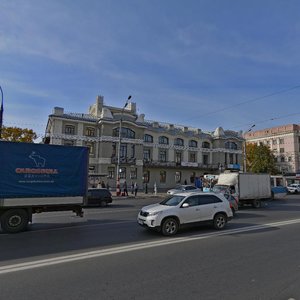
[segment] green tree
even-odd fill
[[[275,157],[268,146],[266,145],[259,145],[251,143],[246,145],[246,157],[247,169],[249,172],[258,173],[263,173],[276,174],[277,170],[275,164]]]
[[[24,128],[26,129],[15,127],[2,127],[2,139],[6,141],[18,142],[22,142],[33,143],[33,141],[37,138],[37,134],[31,129]]]

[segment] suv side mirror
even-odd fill
[[[189,203],[183,203],[182,206],[182,208],[186,208],[189,207]]]

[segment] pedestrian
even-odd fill
[[[187,185],[187,180],[185,178],[184,184]]]
[[[128,196],[127,184],[125,180],[123,184],[123,190],[124,196]]]
[[[106,188],[104,181],[102,181],[101,184],[101,188]]]
[[[136,181],[134,184],[134,192],[135,196],[137,196],[138,186]]]
[[[132,181],[131,186],[131,194],[134,194],[134,183]]]
[[[108,182],[106,186],[107,190],[110,190],[110,187]]]

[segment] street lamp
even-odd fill
[[[120,159],[121,141],[121,137],[122,123],[122,119],[124,111],[128,104],[128,102],[131,98],[131,95],[129,95],[125,104],[123,108],[122,108],[120,121],[119,128],[119,133],[118,148],[117,165],[117,180],[116,191],[117,197],[120,193]]]
[[[247,158],[246,147],[246,140],[245,138],[244,145],[244,166],[243,170],[244,168],[244,173],[248,172],[247,171],[247,167],[246,164],[247,164],[247,160],[246,156]],[[253,130],[251,129],[255,127],[255,124],[254,124],[248,129],[249,130],[245,132],[244,136],[249,132]]]
[[[0,141],[2,137],[2,133],[3,117],[3,110],[4,112],[3,105],[3,91],[1,87],[0,85],[1,97],[1,101],[0,116]]]

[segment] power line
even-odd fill
[[[197,118],[204,116],[206,116],[221,112],[234,108],[239,106],[257,101],[264,99],[269,98],[276,95],[288,92],[289,91],[299,88],[300,88],[300,85],[297,85],[286,89],[280,90],[269,94],[251,99],[235,104],[227,107],[209,112],[206,113],[201,115],[198,115]],[[189,120],[191,119],[195,119],[196,117],[194,118],[189,118]]]
[[[300,112],[295,113],[289,114],[279,116],[277,117],[273,117],[271,118],[258,121],[253,121],[250,123],[242,124],[235,126],[231,127],[233,128],[237,128],[240,127],[249,126],[253,124],[260,124],[265,123],[271,121],[273,121],[286,118],[289,117],[297,115],[300,115]]]

